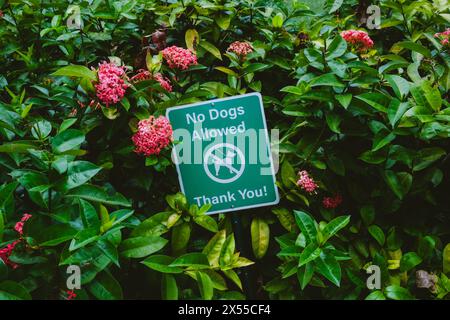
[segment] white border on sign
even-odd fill
[[[253,205],[237,207],[224,210],[220,210],[212,211],[207,212],[208,215],[248,209],[278,204],[280,199],[279,198],[279,194],[276,182],[272,156],[268,134],[267,126],[263,104],[261,93],[255,92],[251,93],[216,99],[179,106],[167,108],[166,111],[166,117],[170,120],[170,112],[174,110],[178,110],[202,105],[236,99],[241,98],[248,96],[257,96],[259,99],[265,135],[266,143],[269,153],[269,159],[270,169],[272,174],[272,178],[274,186],[276,199],[271,202],[266,202]],[[177,159],[176,168],[177,172],[181,190],[182,193],[185,194],[184,187],[179,167],[179,160],[175,151],[175,148],[172,148],[172,156]]]

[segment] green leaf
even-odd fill
[[[330,86],[340,88],[345,87],[345,85],[339,81],[333,73],[327,73],[329,74],[324,74],[319,76],[312,79],[311,79],[309,83],[310,87],[321,86]]]
[[[395,44],[394,45],[394,49],[401,48],[405,48],[419,53],[428,58],[431,58],[432,56],[430,50],[423,46],[423,45],[409,41],[403,41]]]
[[[185,34],[185,39],[186,47],[193,52],[195,52],[195,48],[198,43],[199,43],[200,39],[200,37],[196,29],[188,29]]]
[[[0,210],[0,243],[1,243],[3,239],[4,229],[4,214],[3,210]]]
[[[232,16],[229,14],[222,14],[215,18],[215,21],[219,27],[223,30],[227,30],[229,28]]]
[[[0,259],[0,281],[2,281],[6,279],[8,279],[8,274],[9,266],[7,266],[3,260],[4,259]],[[0,295],[1,296],[1,292]],[[0,298],[1,301],[1,297]]]
[[[68,225],[64,224],[56,224],[58,225],[53,225],[42,230],[39,235],[37,239],[40,247],[49,246],[55,246],[72,239],[76,235],[77,231]]]
[[[326,121],[330,130],[336,133],[341,133],[339,127],[342,120],[342,118],[337,114],[331,113],[327,113],[326,116]]]
[[[51,133],[52,127],[50,122],[45,120],[43,120],[36,122],[32,127],[31,132],[34,138],[38,140],[43,140]]]
[[[305,89],[300,87],[294,86],[286,86],[279,90],[282,92],[290,93],[295,95],[299,95],[299,96],[303,95],[306,91]]]
[[[187,267],[190,269],[208,269],[210,266],[208,259],[206,255],[202,253],[189,253],[179,257],[168,266],[175,267]]]
[[[72,126],[72,125],[76,123],[77,119],[78,118],[70,118],[63,120],[63,121],[60,126],[58,132],[62,132],[66,130]]]
[[[91,228],[83,229],[78,232],[73,238],[71,242],[69,247],[69,251],[73,251],[82,247],[84,247],[89,244],[95,241],[100,237],[98,234],[98,228],[94,227]]]
[[[313,263],[307,263],[302,267],[297,269],[297,277],[300,284],[301,289],[303,290],[308,284],[311,280],[314,274],[314,267]]]
[[[181,216],[170,211],[168,212],[163,212],[157,213],[148,218],[140,223],[132,232],[132,236],[160,235],[168,231],[168,221],[171,217],[175,216],[179,218]],[[176,223],[177,221],[172,222]]]
[[[234,71],[228,68],[222,66],[218,66],[218,67],[213,68],[229,75],[236,77],[238,77],[238,74]]]
[[[382,291],[378,290],[372,292],[364,299],[367,300],[386,300],[386,299]]]
[[[289,232],[296,230],[297,226],[296,227],[295,219],[293,215],[288,209],[284,208],[276,208],[272,209],[272,211],[277,217],[280,222],[281,225]]]
[[[337,35],[333,40],[329,46],[327,50],[326,56],[327,60],[329,60],[334,59],[343,56],[347,50],[347,42],[339,35]]]
[[[391,142],[396,138],[396,135],[392,132],[387,132],[384,130],[382,130],[376,134],[373,140],[372,146],[372,150],[370,151],[374,152],[381,149],[387,145]]]
[[[427,260],[431,257],[436,246],[436,241],[433,237],[429,236],[424,236],[426,237],[420,238],[418,248],[418,254],[423,260]]]
[[[37,148],[34,144],[30,143],[26,143],[18,141],[16,142],[4,143],[0,145],[0,153],[26,153],[31,149],[37,149]]]
[[[379,226],[375,225],[372,225],[368,227],[368,231],[372,236],[379,244],[381,246],[383,246],[385,242],[385,236],[383,231]]]
[[[162,287],[161,285],[162,299],[165,300],[178,300],[178,289],[176,281],[174,276],[170,274],[163,274],[162,279]]]
[[[294,210],[294,214],[296,222],[299,227],[301,231],[304,235],[307,243],[308,244],[312,242],[316,242],[317,232],[314,220],[312,219],[310,215],[302,211]]]
[[[252,247],[254,255],[257,259],[261,259],[266,253],[269,245],[270,235],[270,230],[268,225],[265,220],[257,217],[255,217],[252,221],[251,225],[251,229]]]
[[[162,273],[173,273],[175,274],[184,272],[182,268],[170,266],[170,264],[174,262],[174,258],[168,256],[162,255],[151,255],[151,256],[147,258],[143,261],[141,263],[152,269]]]
[[[347,109],[350,104],[352,100],[352,94],[342,94],[338,95],[335,95],[336,100],[346,109]]]
[[[172,250],[175,255],[177,255],[184,252],[188,244],[190,237],[191,232],[191,228],[190,223],[186,222],[184,222],[172,228],[172,233],[171,242]]]
[[[226,277],[230,279],[232,281],[242,290],[242,285],[241,281],[239,277],[235,271],[231,269],[226,269],[228,270],[222,270],[222,271]]]
[[[322,252],[322,248],[318,247],[316,243],[309,243],[311,244],[307,245],[301,254],[299,258],[298,268],[299,267],[301,267],[306,264],[315,260]]]
[[[400,101],[396,99],[392,99],[391,103],[389,105],[387,112],[387,113],[389,121],[393,129],[395,127],[397,123],[403,116],[407,110],[411,107],[409,103],[410,102],[400,102]]]
[[[316,267],[316,271],[322,275],[334,284],[339,287],[341,278],[341,269],[339,264],[336,259],[332,254],[327,251],[322,251],[317,259],[313,260]]]
[[[264,70],[270,67],[270,65],[261,63],[253,63],[244,68],[244,73],[246,74],[251,73],[255,73],[255,72]]]
[[[208,215],[198,215],[200,216],[195,216],[193,219],[195,223],[212,232],[217,232],[218,230],[218,228],[216,220],[212,217]]]
[[[442,98],[439,89],[436,87],[431,85],[429,81],[425,81],[421,84],[421,88],[424,93],[425,98],[428,103],[428,104],[434,111],[438,111],[441,109],[442,103]]]
[[[415,252],[408,252],[401,257],[400,264],[400,271],[403,272],[411,270],[422,262],[422,258],[418,256]]]
[[[87,182],[99,172],[101,168],[90,162],[86,161],[73,161],[68,163],[68,173],[67,180],[65,184],[65,188],[70,189],[77,187]]]
[[[70,65],[61,68],[56,71],[51,75],[56,76],[64,76],[73,77],[88,78],[89,80],[96,81],[97,79],[97,73],[84,66],[76,65]]]
[[[219,265],[225,267],[223,266],[227,266],[232,262],[235,249],[235,242],[234,235],[230,234],[226,239],[222,247],[221,253],[219,259]]]
[[[413,161],[413,170],[415,171],[419,171],[424,169],[428,167],[433,163],[441,158],[447,154],[445,150],[441,148],[437,147],[433,147],[429,148],[425,148],[418,151],[414,160]]]
[[[332,220],[323,228],[322,233],[323,241],[322,239],[322,244],[326,242],[327,240],[333,236],[340,230],[344,228],[350,221],[350,217],[349,215],[347,216],[341,216],[336,218]]]
[[[116,266],[120,267],[119,259],[118,254],[117,248],[109,241],[106,239],[102,239],[97,242],[97,245],[101,250]]]
[[[31,297],[26,288],[24,287],[20,284],[16,282],[8,280],[7,280],[0,283],[0,300],[31,300]]]
[[[387,298],[395,300],[415,300],[408,290],[404,288],[397,285],[392,285],[385,288],[384,293],[385,294]]]
[[[80,198],[79,200],[80,208],[80,214],[83,224],[86,228],[98,226],[100,225],[100,221],[97,212],[93,206],[88,202]]]
[[[219,259],[224,242],[225,244],[226,236],[226,231],[225,229],[220,231],[215,234],[204,248],[202,252],[206,255],[211,266],[215,267],[219,266]]]
[[[365,102],[377,110],[382,112],[386,112],[387,110],[387,106],[390,100],[388,97],[380,93],[364,93],[357,96],[356,97],[356,98]]]
[[[74,189],[70,190],[66,197],[72,197],[84,199],[89,201],[98,202],[102,203],[106,205],[116,206],[131,207],[131,203],[122,195],[118,193],[111,195],[107,193],[101,188],[96,186],[84,184]]]
[[[127,239],[120,244],[121,255],[130,258],[140,258],[145,257],[162,249],[169,241],[159,236],[148,236],[146,237],[136,237]]]
[[[97,275],[93,281],[88,286],[89,290],[97,299],[102,300],[122,300],[123,296],[122,289],[120,284],[112,275],[107,272],[102,272]]]
[[[201,295],[203,300],[211,300],[213,296],[214,291],[213,284],[211,279],[206,273],[199,271],[196,273],[196,277]]]
[[[344,0],[333,0],[332,5],[328,13],[330,14],[335,12],[340,9],[340,8],[344,2]]]
[[[284,21],[283,14],[279,12],[272,18],[272,26],[275,28],[280,28],[284,25],[283,24]]]
[[[386,75],[385,77],[391,86],[398,99],[402,100],[407,96],[409,92],[410,84],[407,80],[399,76],[395,75]]]
[[[85,140],[85,136],[82,131],[74,129],[68,129],[62,132],[61,132],[54,137],[51,141],[52,148],[55,153],[62,153],[78,148]]]
[[[282,165],[281,168],[281,179],[284,185],[288,188],[290,188],[294,186],[294,183],[290,180],[295,179],[296,176],[295,171],[291,164],[290,164],[288,160],[284,160]]]
[[[443,251],[443,272],[447,274],[450,273],[450,243],[448,243],[445,247]]]
[[[206,40],[201,40],[198,45],[210,53],[217,58],[217,59],[222,60],[222,57],[219,49],[209,42],[205,41]]]
[[[410,188],[412,184],[412,179],[413,179],[412,175],[406,172],[404,172],[396,173],[391,170],[386,170],[385,173],[385,179],[388,185],[397,197],[401,200],[408,193]]]

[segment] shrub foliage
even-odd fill
[[[450,217],[448,195],[450,116],[450,68],[449,39],[450,6],[447,0],[374,0],[382,15],[379,29],[367,29],[366,1],[324,1],[192,0],[51,1],[47,0],[1,1],[0,29],[0,299],[88,299],[190,299],[242,299],[249,297],[280,299],[382,299],[445,298],[450,288]],[[136,154],[132,138],[141,120],[164,115],[167,107],[252,92],[262,92],[269,128],[280,129],[280,140],[273,145],[280,153],[277,183],[281,198],[280,204],[240,214],[244,245],[233,235],[233,214],[207,215],[208,208],[189,204],[180,191],[169,147],[137,137],[147,154]],[[81,288],[67,295],[67,266],[81,267]],[[365,284],[371,264],[380,267],[381,281],[379,289],[369,289]],[[98,69],[103,61],[112,65]],[[353,29],[365,32],[342,33]]]

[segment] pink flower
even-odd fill
[[[176,46],[172,46],[162,50],[162,54],[167,63],[170,68],[175,69],[186,70],[192,65],[197,65],[197,58],[195,54],[189,50],[185,49]]]
[[[67,290],[66,292],[67,296],[66,300],[72,300],[77,297],[77,294],[73,291],[75,290]]]
[[[151,74],[148,70],[143,69],[139,69],[136,74],[132,77],[130,79],[131,82],[136,83],[140,81],[148,80],[151,79],[152,75]]]
[[[306,192],[311,193],[315,192],[315,191],[318,187],[318,186],[315,182],[309,175],[309,173],[305,170],[298,172],[299,178],[298,182],[297,180],[297,185],[306,191]]]
[[[229,52],[233,52],[240,57],[243,58],[250,53],[253,52],[253,47],[248,43],[247,42],[235,41],[228,47],[227,51]]]
[[[0,259],[2,259],[5,264],[10,266],[11,268],[16,269],[18,266],[19,265],[9,260],[9,258],[13,251],[15,247],[20,241],[21,240],[17,240],[9,244],[5,247],[1,249],[0,250]]]
[[[341,35],[344,40],[351,45],[358,51],[360,52],[364,52],[373,47],[374,43],[367,33],[363,31],[355,30],[349,30],[341,32]]]
[[[437,33],[433,36],[439,39],[441,44],[446,47],[449,46],[450,42],[450,28],[449,28],[444,31],[440,33]]]
[[[10,261],[9,258],[17,244],[21,242],[22,241],[23,229],[24,223],[32,217],[32,215],[28,214],[24,214],[19,222],[16,223],[14,229],[19,233],[21,237],[20,239],[13,242],[0,250],[0,259],[2,259],[3,260],[5,264],[10,266],[14,269],[15,269],[19,266],[17,264]]]
[[[158,155],[165,147],[169,145],[172,140],[172,127],[170,123],[166,117],[162,116],[155,118],[154,116],[150,116],[150,118],[139,121],[138,126],[138,131],[133,135],[132,140],[136,147],[135,152],[147,156],[154,155]]]
[[[172,92],[172,87],[169,79],[168,79],[161,74],[159,73],[153,75],[148,71],[143,69],[139,69],[137,74],[130,79],[133,83],[135,83],[141,81],[153,79],[157,81],[161,86],[164,89],[169,92]]]
[[[160,84],[162,88],[169,92],[172,92],[172,87],[169,79],[168,79],[161,74],[159,73],[158,73],[154,75],[154,79]]]
[[[111,104],[117,103],[124,97],[126,89],[130,86],[124,82],[125,71],[124,67],[120,67],[112,63],[108,63],[104,61],[103,63],[99,65],[98,76],[99,81],[95,86],[97,92],[96,93],[100,101],[104,103],[107,107]]]
[[[23,229],[24,223],[32,217],[32,215],[28,214],[24,214],[19,222],[16,223],[14,228],[22,237],[23,233]]]
[[[322,202],[323,206],[328,209],[333,209],[337,207],[341,204],[343,200],[341,195],[339,194],[338,194],[333,197],[325,197]]]

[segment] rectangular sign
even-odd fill
[[[176,165],[181,189],[190,204],[201,206],[205,204],[212,204],[209,214],[227,212],[269,205],[277,204],[279,200],[266,123],[261,96],[258,92],[176,107],[168,108],[166,114],[173,128],[175,145],[172,152],[173,161]]]

